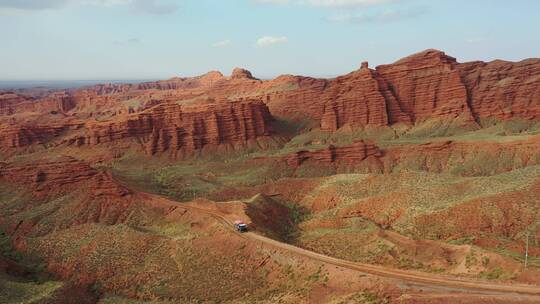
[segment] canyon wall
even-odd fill
[[[494,118],[505,120],[516,118],[528,119],[540,119],[540,59],[529,59],[516,63],[498,60],[489,63],[479,62],[475,62],[460,64],[458,67],[461,77],[467,88],[470,102],[471,111],[476,118]]]
[[[31,125],[27,126],[15,124],[11,124],[7,125],[0,125],[0,148],[21,148],[35,144],[43,144],[58,136],[68,129],[68,127],[61,125],[53,126],[55,125]]]
[[[64,92],[53,93],[45,97],[38,99],[9,92],[0,92],[0,116],[7,116],[24,113],[39,113],[62,112],[67,112],[75,107],[75,103],[72,97]]]
[[[456,59],[436,50],[426,50],[426,51],[404,58],[392,64],[379,66],[375,69],[387,83],[397,99],[402,110],[410,117],[413,122],[420,122],[431,118],[444,117],[455,118],[459,116],[472,120],[468,102],[467,90],[460,77]]]
[[[188,106],[169,103],[156,106],[146,111],[130,115],[123,119],[106,122],[98,122],[86,124],[87,131],[83,134],[72,137],[67,140],[69,144],[74,144],[78,146],[103,144],[125,139],[138,139],[145,143],[148,154],[153,154],[170,150],[182,150],[189,153],[207,146],[218,146],[224,144],[243,144],[260,137],[269,136],[271,132],[270,125],[272,118],[265,104],[259,101],[244,101],[202,105],[194,105]]]
[[[168,149],[193,151],[208,145],[234,144],[270,135],[269,123],[273,118],[308,122],[306,126],[332,132],[346,126],[357,128],[368,126],[378,127],[397,124],[414,125],[429,120],[459,120],[461,124],[476,125],[490,119],[509,120],[513,119],[530,120],[540,119],[540,59],[530,59],[519,62],[507,62],[503,61],[458,63],[456,59],[436,50],[427,50],[388,64],[371,69],[365,61],[358,70],[337,78],[325,79],[286,75],[270,80],[258,80],[248,70],[236,68],[229,78],[218,72],[210,72],[202,76],[133,84],[104,84],[73,90],[55,91],[44,96],[33,96],[10,92],[0,92],[0,144],[2,148],[14,148],[43,143],[66,132],[84,127],[85,131],[67,135],[67,142],[81,146],[111,142],[127,138],[139,138],[151,155]]]

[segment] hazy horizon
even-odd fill
[[[536,15],[540,8],[540,1],[525,0],[512,2],[480,0],[476,1],[380,0],[238,0],[222,1],[200,0],[0,0],[0,26],[11,30],[0,33],[3,45],[0,51],[0,80],[5,81],[36,80],[93,80],[166,79],[177,76],[189,77],[203,74],[211,70],[218,70],[228,76],[234,67],[248,68],[256,77],[267,79],[283,74],[289,74],[331,78],[352,71],[363,61],[369,61],[371,66],[391,63],[405,56],[430,48],[439,49],[463,62],[475,60],[490,61],[496,59],[515,61],[539,56],[540,44],[533,29],[540,28],[540,19]]]

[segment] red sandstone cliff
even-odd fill
[[[321,130],[334,131],[345,125],[360,126],[374,125],[375,126],[384,126],[399,122],[403,122],[410,123],[410,119],[402,110],[397,100],[390,90],[387,84],[376,71],[370,70],[366,65],[358,71],[357,71],[330,81],[324,93],[321,97],[325,102],[323,114],[321,120]]]
[[[62,125],[58,126],[44,126],[46,125],[35,126],[2,125],[0,125],[0,148],[19,148],[32,145],[33,144],[42,144],[61,134],[66,128]]]
[[[181,150],[186,153],[201,149],[206,146],[218,146],[224,144],[245,144],[260,137],[269,136],[270,132],[269,124],[272,118],[265,104],[259,101],[244,101],[242,102],[231,102],[202,105],[182,105],[170,103],[158,105],[144,112],[128,115],[125,119],[99,123],[90,123],[85,127],[89,130],[82,135],[69,138],[68,142],[78,146],[103,144],[125,139],[138,139],[145,143],[148,154],[153,154],[170,150],[174,151]]]
[[[460,116],[469,120],[473,119],[470,112],[466,87],[461,79],[456,59],[436,50],[427,50],[404,58],[392,64],[380,66],[375,69],[385,79],[403,111],[410,117],[413,122],[419,122],[431,118],[445,117],[456,118]]]
[[[504,119],[540,119],[540,59],[531,59],[516,63],[503,61],[459,63],[455,59],[438,50],[427,50],[402,59],[394,63],[370,69],[365,62],[359,70],[333,79],[323,79],[286,75],[268,81],[256,79],[248,70],[235,69],[229,78],[216,71],[198,77],[173,79],[137,84],[106,84],[75,90],[57,91],[44,96],[28,96],[6,92],[0,94],[0,143],[2,147],[19,147],[45,142],[75,128],[62,126],[87,125],[88,131],[82,135],[67,134],[70,142],[80,145],[110,142],[126,138],[141,138],[151,154],[171,149],[192,151],[208,145],[233,144],[268,135],[268,122],[272,116],[285,119],[302,118],[326,131],[334,131],[346,125],[354,127],[393,125],[397,123],[416,124],[429,119],[458,120],[473,124],[487,118]],[[226,104],[233,100],[252,105],[230,107]],[[192,107],[181,109],[178,105]]]
[[[534,119],[540,119],[540,59],[530,59],[515,63],[497,60],[489,63],[479,62],[464,63],[457,67],[468,91],[471,109],[473,114],[476,118],[487,118],[491,117],[504,120],[513,118]]]
[[[25,96],[9,92],[0,93],[0,116],[7,116],[16,114],[32,112],[37,113],[66,112],[72,109],[75,105],[73,99],[69,95],[64,92],[55,92],[39,99],[27,96]]]

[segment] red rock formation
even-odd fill
[[[27,112],[41,113],[60,112],[66,112],[74,108],[75,104],[71,96],[68,95],[63,92],[56,92],[40,99],[36,99],[31,97],[19,95],[14,93],[4,92],[6,93],[0,93],[0,116],[7,116]]]
[[[514,118],[531,119],[540,119],[540,59],[529,59],[517,63],[502,61],[499,60],[488,63],[480,62],[472,62],[459,65],[458,69],[469,93],[471,110],[473,114],[476,118],[486,118],[491,117],[505,120]]]
[[[200,88],[209,87],[220,81],[226,79],[219,71],[212,71],[197,77],[189,77],[185,78],[181,77],[176,77],[166,80],[151,82],[146,82],[135,84],[124,84],[112,83],[95,85],[78,91],[92,92],[98,95],[115,94],[119,94],[129,92],[143,90],[179,90]]]
[[[253,112],[264,112],[263,117],[269,118],[268,110],[276,117],[290,120],[300,118],[325,131],[334,131],[342,127],[386,126],[398,123],[415,124],[430,119],[452,120],[458,118],[465,124],[488,118],[505,119],[540,119],[540,60],[527,60],[517,63],[497,61],[489,63],[476,62],[460,64],[453,58],[435,50],[428,50],[371,70],[365,61],[359,70],[334,79],[320,79],[286,75],[267,81],[255,79],[249,71],[235,68],[230,78],[218,72],[211,72],[202,76],[136,84],[117,84],[99,85],[82,89],[54,92],[43,97],[39,95],[26,96],[5,92],[0,95],[0,120],[0,144],[4,147],[19,147],[35,143],[42,143],[58,134],[60,127],[51,129],[48,125],[61,126],[85,120],[89,130],[85,135],[71,136],[71,142],[81,145],[115,141],[124,138],[138,138],[149,145],[148,149],[151,153],[184,147],[188,150],[198,149],[209,144],[233,142],[238,140],[222,139],[219,133],[225,129],[215,127],[216,121],[224,117],[235,116],[238,111],[225,110],[217,104],[232,100],[263,101],[269,108]],[[199,104],[198,114],[180,115],[174,104],[188,105]],[[245,133],[243,127],[233,123],[229,126],[236,132]],[[215,108],[229,113],[210,118]],[[176,127],[178,118],[191,116],[186,120]],[[251,140],[253,135],[249,134],[239,141]],[[205,136],[207,128],[216,134]],[[105,123],[92,122],[97,119],[110,121]],[[213,103],[207,114],[201,114]],[[17,122],[9,121],[16,116]]]
[[[401,109],[416,123],[431,118],[456,118],[460,116],[470,120],[473,118],[467,103],[468,99],[466,87],[461,80],[456,59],[436,50],[426,50],[426,51],[404,58],[390,65],[383,65],[376,68],[377,72],[387,81],[391,90],[398,101]]]
[[[40,235],[78,225],[89,223],[113,224],[137,221],[136,213],[140,211],[140,202],[135,195],[128,189],[116,182],[109,173],[97,170],[82,162],[69,157],[56,158],[30,162],[22,164],[10,164],[0,163],[0,179],[4,184],[8,183],[31,197],[24,206],[18,206],[4,213],[9,216],[0,219],[0,226],[9,234],[16,238],[28,235]],[[52,204],[53,208],[45,207],[47,211],[33,214],[26,214],[22,220],[19,216],[10,217],[9,215],[33,208],[39,208],[44,204]]]
[[[386,171],[390,172],[404,168],[435,172],[453,172],[462,175],[484,175],[495,174],[529,166],[540,164],[540,136],[534,136],[527,140],[511,142],[462,142],[444,141],[391,147],[385,150],[384,162]]]
[[[339,77],[329,83],[321,99],[326,101],[323,114],[321,120],[321,129],[325,131],[334,131],[346,125],[357,126],[366,126],[370,125],[379,126],[385,126],[392,123],[399,122],[411,122],[408,118],[401,110],[396,100],[386,84],[376,72],[365,67],[360,70],[349,74],[345,76]]]
[[[328,164],[336,162],[358,163],[369,157],[374,157],[378,158],[382,156],[382,153],[376,145],[362,141],[358,141],[349,146],[340,147],[336,147],[332,145],[325,149],[316,151],[300,151],[286,157],[285,159],[288,165],[295,168],[300,166],[305,161],[310,160],[321,163]]]
[[[225,96],[234,99],[238,98],[257,99],[265,102],[273,116],[286,118],[297,117],[304,117],[319,121],[322,115],[324,106],[321,97],[327,85],[328,80],[307,77],[284,75],[273,80],[265,81],[243,78],[231,79],[231,81],[218,83],[207,92],[208,95],[217,98]]]
[[[8,125],[0,125],[0,149],[5,148],[19,148],[36,144],[42,144],[47,142],[53,138],[58,136],[67,128],[62,125],[56,126],[48,125],[30,126]]]
[[[80,185],[91,180],[95,191],[94,195],[124,195],[130,192],[126,189],[112,181],[112,177],[107,173],[98,171],[87,164],[70,157],[59,157],[61,158],[31,162],[19,165],[0,163],[0,178],[8,181],[12,183],[20,184],[34,190],[38,194],[43,195],[56,194],[65,191],[71,191],[75,185]]]
[[[149,155],[170,150],[175,151],[180,150],[189,153],[207,146],[218,146],[224,144],[245,144],[251,140],[270,135],[270,126],[271,116],[265,104],[257,101],[246,101],[242,102],[232,102],[204,105],[181,105],[169,103],[159,105],[144,112],[130,115],[124,120],[100,123],[87,124],[88,133],[70,138],[68,142],[79,146],[88,145],[94,145],[126,139],[138,139],[144,141]]]
[[[253,74],[249,71],[245,69],[239,68],[235,68],[232,73],[231,78],[234,79],[256,79],[251,75]]]
[[[460,142],[446,141],[394,146],[389,147],[383,150],[373,144],[362,141],[355,142],[353,145],[341,147],[329,146],[328,148],[316,151],[299,151],[284,158],[288,165],[295,168],[301,166],[303,162],[308,160],[324,164],[340,163],[359,164],[368,158],[376,159],[381,166],[372,167],[378,170],[384,167],[384,171],[389,172],[398,171],[403,169],[412,170],[419,170],[438,173],[445,172],[453,172],[464,176],[489,175],[540,164],[540,136],[534,136],[527,140],[501,143],[495,142]]]
[[[28,101],[29,98],[10,92],[2,92],[4,93],[0,93],[0,115],[4,116],[6,115],[10,115],[14,114],[16,110],[15,109],[17,105]]]

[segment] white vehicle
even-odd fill
[[[234,224],[234,228],[239,232],[243,233],[248,231],[248,226],[243,221],[239,220],[236,220]]]

